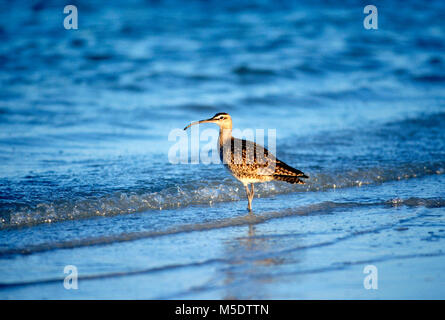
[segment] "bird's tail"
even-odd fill
[[[306,183],[301,179],[305,178],[309,178],[309,176],[308,176],[301,171],[290,166],[283,162],[279,160],[277,160],[275,171],[273,175],[274,179],[275,180],[284,181],[288,183],[295,184],[302,184]]]
[[[284,181],[288,183],[295,184],[305,184],[305,182],[298,177],[297,176],[281,175],[273,175],[274,179],[275,180]],[[307,177],[306,175],[305,177]]]

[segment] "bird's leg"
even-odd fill
[[[248,184],[245,185],[246,190],[246,194],[248,199],[248,209],[249,211],[253,210],[251,208],[251,200],[252,202],[251,191],[249,189]]]
[[[249,203],[250,211],[252,210],[251,208],[251,204],[254,197],[254,185],[252,182],[251,186],[249,199]]]
[[[248,209],[251,213],[252,210],[252,206],[251,205],[254,195],[254,185],[252,182],[251,187],[249,191],[248,185],[245,186],[246,190],[246,192],[248,200]]]

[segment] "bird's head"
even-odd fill
[[[186,130],[193,125],[197,124],[206,123],[214,123],[218,125],[221,129],[232,129],[232,122],[231,117],[229,114],[225,113],[218,113],[211,118],[204,120],[193,122],[184,128],[184,130]]]

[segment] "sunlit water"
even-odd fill
[[[15,2],[0,5],[0,298],[368,298],[444,298],[445,184],[445,31],[443,2],[414,3],[406,2],[376,3],[379,9],[379,30],[363,29],[363,5],[327,3],[289,5],[260,1],[253,5],[231,0],[220,3],[167,1],[162,3],[131,1],[98,4],[78,3],[79,30],[63,29],[63,5],[56,2]],[[220,164],[170,164],[168,154],[175,142],[167,140],[171,131],[219,112],[230,112],[236,129],[276,129],[277,157],[311,176],[306,185],[291,185],[277,182],[257,185],[253,216],[247,214],[244,188]],[[76,265],[80,275],[79,290],[64,290],[63,281],[65,265]],[[379,290],[365,290],[363,268],[372,264],[379,269]]]

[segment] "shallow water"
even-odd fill
[[[444,298],[445,193],[445,103],[444,4],[439,1],[421,5],[404,1],[376,3],[379,10],[379,30],[364,30],[362,5],[324,2],[292,5],[261,1],[250,4],[238,1],[220,3],[167,1],[159,2],[120,1],[94,6],[79,2],[79,30],[63,30],[63,7],[56,2],[31,4],[20,2],[0,4],[0,298],[394,298]],[[171,164],[167,155],[174,142],[167,140],[170,132],[195,120],[207,118],[218,112],[229,112],[237,129],[276,129],[277,157],[311,176],[306,185],[290,185],[277,182],[257,185],[253,216],[247,214],[244,189],[220,164]],[[77,265],[80,277],[79,290],[64,290],[63,283],[65,265]],[[379,269],[379,290],[365,290],[363,267],[372,264]]]

